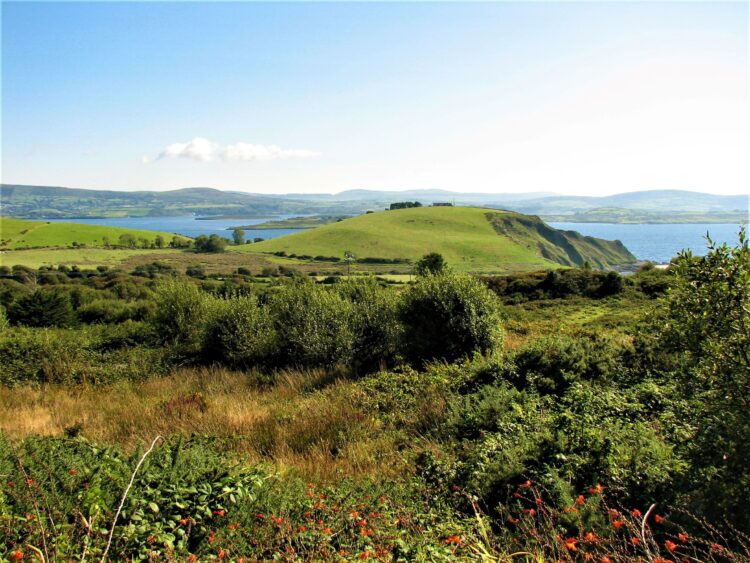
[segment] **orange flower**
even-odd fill
[[[332,529],[330,527],[326,527],[321,530],[322,532],[323,533],[329,535],[332,533]]]
[[[632,515],[637,518],[640,518],[642,515],[641,511],[637,509],[635,509],[632,511]]]
[[[23,559],[24,558],[24,554],[23,552],[19,550],[15,550],[15,551],[10,552],[8,556],[9,560],[14,561],[19,561]]]
[[[462,542],[462,538],[459,536],[455,535],[451,535],[444,540],[445,545],[460,545]]]
[[[235,530],[239,528],[240,526],[240,524],[236,522],[229,524],[228,527],[231,530]]]
[[[307,527],[303,525],[300,525],[298,529],[299,532],[303,532],[307,531]]]
[[[578,540],[574,538],[569,538],[565,540],[565,547],[570,551],[574,552],[578,551],[576,546],[578,542]]]
[[[589,542],[596,542],[598,539],[597,535],[592,531],[588,531],[584,536],[584,539]]]
[[[225,558],[227,554],[225,550],[224,549],[220,549],[217,554],[220,559],[221,559]]]
[[[609,512],[609,513],[612,518],[615,518],[619,516],[620,514],[618,510],[614,509],[610,509]]]
[[[511,524],[515,524],[519,523],[520,520],[517,518],[509,517],[507,521]]]
[[[226,512],[225,511],[224,509],[219,509],[221,510],[217,510],[213,511],[213,514],[220,517],[224,517]]]
[[[600,561],[600,563],[613,563],[611,559],[608,556],[604,556]]]
[[[680,532],[678,535],[679,541],[683,543],[687,542],[689,540],[689,536],[688,534],[684,532]]]
[[[543,500],[540,498],[536,498],[535,501],[537,505],[541,505],[543,504]]]
[[[665,547],[671,552],[675,551],[677,548],[679,546],[670,540],[667,540],[665,543]]]
[[[578,509],[574,507],[567,507],[567,506],[563,508],[563,511],[566,513],[577,513],[578,511]]]
[[[536,515],[536,510],[532,508],[530,509],[526,508],[528,509],[524,509],[524,513],[525,513],[533,517],[534,516]]]
[[[532,486],[532,482],[531,480],[527,480],[526,482],[521,485],[520,484],[520,488],[529,488]]]
[[[77,470],[75,469],[70,469],[69,471],[68,469],[68,474],[73,476],[77,474]]]
[[[604,486],[600,485],[602,484],[598,484],[593,488],[589,488],[589,493],[594,494],[601,494],[604,490]]]
[[[614,520],[612,523],[612,524],[618,531],[624,524],[624,522],[620,520]]]
[[[633,546],[637,546],[640,542],[641,541],[640,538],[634,536],[634,537],[631,538],[630,541]]]
[[[256,518],[261,520],[265,518],[264,514],[260,513],[255,514]]]
[[[654,517],[654,519],[657,524],[662,522],[664,518],[660,515],[656,514]]]
[[[183,518],[179,520],[179,521],[181,525],[187,525],[190,521],[190,519],[188,518]]]
[[[216,538],[214,534],[210,534],[207,539],[209,543],[215,542]]]
[[[35,483],[36,482],[32,479],[26,479],[25,482],[28,487],[33,486]]]
[[[575,504],[579,506],[583,505],[585,503],[585,499],[583,495],[579,495],[575,501]]]
[[[187,559],[188,562],[193,563],[197,561],[198,561],[198,556],[194,554],[190,554]]]
[[[368,537],[373,535],[374,533],[373,529],[363,528],[361,532],[362,536]]]

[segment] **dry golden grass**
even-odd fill
[[[180,369],[168,377],[102,386],[0,388],[0,431],[12,440],[19,440],[30,434],[63,435],[67,429],[80,428],[80,434],[93,441],[119,445],[129,450],[157,435],[198,434],[219,438],[226,449],[247,462],[271,461],[281,470],[291,470],[322,481],[339,479],[343,476],[392,476],[403,471],[404,464],[393,458],[393,444],[378,431],[377,423],[359,410],[355,385],[322,371],[284,371],[277,374],[275,386],[259,387],[257,374],[236,372],[218,368]]]

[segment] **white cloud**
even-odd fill
[[[262,161],[293,158],[307,158],[317,156],[321,154],[315,151],[300,149],[284,149],[276,145],[266,145],[241,142],[224,146],[201,137],[197,137],[187,143],[174,143],[169,145],[158,155],[157,160],[167,158],[185,158],[197,161],[206,162],[219,159],[226,161]]]

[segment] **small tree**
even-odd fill
[[[239,228],[235,228],[233,231],[233,241],[235,245],[241,245],[245,243],[245,232],[243,229]]]
[[[446,269],[447,265],[442,255],[436,252],[432,252],[423,256],[417,263],[415,267],[416,275],[423,276],[431,274],[434,275],[442,273]]]
[[[69,294],[51,290],[39,289],[12,303],[8,311],[8,316],[13,323],[36,327],[66,327],[74,325],[77,320]]]
[[[137,243],[135,236],[129,233],[125,233],[120,235],[118,239],[119,245],[123,247],[130,248],[135,248]]]
[[[161,249],[163,248],[165,244],[165,240],[163,236],[161,235],[157,235],[154,240],[154,244],[156,248]]]
[[[209,236],[201,235],[195,239],[195,248],[196,252],[211,253],[219,253],[225,251],[228,240],[215,234]]]
[[[502,330],[498,298],[483,284],[474,277],[463,274],[444,273],[421,277],[406,291],[399,309],[399,317],[404,326],[405,332],[403,340],[405,357],[415,366],[434,360],[454,361],[475,353],[489,353],[494,351],[502,344]]]

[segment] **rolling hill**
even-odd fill
[[[91,247],[103,247],[109,244],[117,245],[121,235],[130,234],[137,240],[145,239],[151,244],[159,234],[163,237],[165,243],[169,243],[175,235],[171,233],[83,224],[62,222],[47,222],[16,219],[5,217],[0,217],[0,248],[12,250],[31,248],[56,247],[66,247],[84,245]]]
[[[592,266],[603,267],[633,262],[637,259],[618,241],[609,241],[583,236],[575,232],[553,229],[538,218],[517,213],[479,208],[451,207],[424,207],[366,214],[306,231],[250,245],[247,251],[283,254],[289,256],[331,256],[342,257],[345,251],[351,252],[360,260],[413,261],[430,252],[440,252],[452,266],[463,271],[486,272],[521,271],[559,266],[576,266],[588,261]]]

